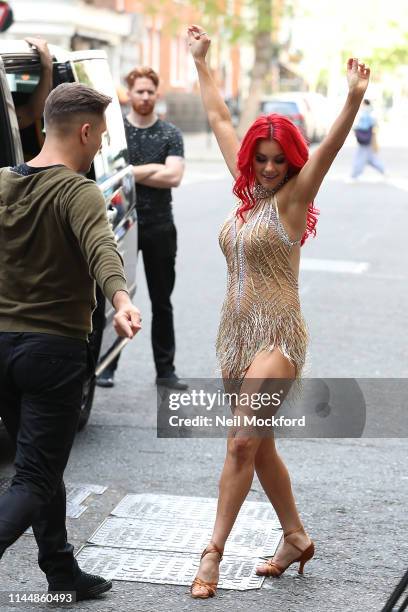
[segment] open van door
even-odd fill
[[[81,82],[109,95],[113,100],[107,111],[107,132],[103,140],[101,150],[95,158],[89,176],[96,182],[105,198],[107,213],[125,263],[125,270],[129,288],[132,296],[136,289],[137,234],[136,199],[132,167],[128,162],[128,151],[120,107],[105,53],[99,51],[69,52],[51,45],[50,50],[54,58],[53,69],[53,86],[66,82]],[[41,67],[38,53],[23,41],[0,40],[0,167],[18,165],[34,157],[40,150],[45,136],[43,120],[36,121],[27,128],[19,129],[16,110],[20,104],[25,104],[37,85]],[[92,405],[96,374],[103,370],[122,349],[127,340],[118,342],[113,326],[113,308],[107,302],[99,289],[97,295],[98,306],[93,314],[93,332],[89,339],[96,366],[95,370],[85,385],[80,422],[80,429],[86,424]]]
[[[0,167],[22,163],[23,159],[23,155],[19,133],[19,129],[13,101],[8,84],[6,72],[3,60],[0,55],[0,140],[1,144],[0,151]]]

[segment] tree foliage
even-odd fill
[[[272,64],[276,60],[277,48],[273,43],[273,36],[281,9],[284,5],[284,0],[242,0],[239,4],[239,11],[231,11],[231,5],[227,5],[226,0],[191,0],[191,4],[203,15],[205,27],[214,29],[214,24],[216,24],[230,44],[244,42],[252,47],[254,56],[253,65],[250,74],[250,95],[245,101],[242,111],[238,132],[242,135],[258,113],[259,101],[265,90],[267,79],[271,72]]]
[[[275,0],[241,0],[237,5],[239,4],[239,11],[231,10],[235,0],[229,3],[225,0],[190,0],[190,4],[196,8],[203,17],[205,24],[209,26],[214,25],[215,22],[222,25],[223,32],[230,43],[244,42],[252,42],[258,33],[267,31],[272,35],[274,9],[282,3]]]
[[[375,72],[380,73],[383,71],[388,71],[395,72],[400,66],[408,64],[408,34],[405,34],[403,41],[393,47],[387,48],[378,47],[374,49],[369,60],[369,62]]]
[[[253,64],[250,74],[250,95],[243,106],[240,124],[238,130],[241,134],[258,113],[260,95],[264,93],[266,85],[270,81],[271,71],[276,64],[279,48],[274,39],[274,33],[283,10],[289,10],[291,6],[291,0],[188,0],[188,7],[196,10],[200,17],[200,24],[209,32],[210,36],[226,42],[231,45],[243,43],[253,48]],[[184,4],[180,3],[180,14],[167,20],[167,27],[176,30],[185,22],[186,16],[181,9]],[[152,0],[148,3],[151,14],[165,12],[166,5],[168,0]]]
[[[372,44],[370,50],[364,58],[365,62],[370,65],[372,73],[379,79],[383,73],[394,73],[402,66],[408,65],[408,33],[404,25],[390,19],[384,26],[384,31],[387,35],[383,44],[379,46]],[[347,49],[342,52],[342,57],[345,62],[352,53],[352,49]]]

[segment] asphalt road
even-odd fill
[[[186,588],[116,581],[113,589],[104,599],[76,605],[77,610],[158,612],[176,610],[248,611],[253,609],[283,612],[379,611],[407,564],[406,511],[408,504],[407,441],[405,428],[399,438],[326,439],[278,440],[278,445],[292,475],[292,482],[302,518],[316,545],[316,556],[306,567],[304,579],[291,570],[278,580],[266,580],[261,590],[244,592],[219,590],[215,599],[204,602],[190,600]],[[408,373],[406,332],[408,257],[405,246],[408,211],[406,170],[408,150],[394,147],[382,151],[392,176],[388,182],[378,181],[374,172],[368,171],[359,185],[346,183],[352,150],[345,148],[322,188],[316,204],[321,210],[317,240],[310,240],[303,250],[303,259],[309,260],[301,274],[301,302],[311,335],[308,363],[310,377],[332,377],[405,378]],[[76,547],[82,545],[125,494],[146,492],[215,497],[226,443],[222,440],[156,439],[154,370],[150,345],[150,309],[140,261],[137,303],[142,310],[144,330],[124,351],[114,390],[97,390],[93,412],[87,428],[77,436],[66,474],[67,482],[90,482],[109,486],[106,493],[93,499],[87,511],[78,519],[68,520],[69,537]],[[177,280],[174,301],[177,342],[177,369],[180,377],[201,378],[215,376],[214,338],[225,287],[225,267],[217,242],[218,228],[233,203],[230,193],[231,182],[220,163],[197,162],[189,164],[185,184],[176,191],[174,208],[179,237]],[[26,535],[7,551],[0,563],[0,590],[44,589],[44,579],[37,566],[34,540]],[[3,434],[0,439],[0,477],[12,474],[12,453]],[[250,499],[266,501],[257,479],[250,492]],[[385,414],[392,406],[385,401],[383,408]],[[342,263],[333,271],[333,261]]]

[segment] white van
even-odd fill
[[[100,150],[96,156],[88,176],[96,182],[105,198],[108,213],[125,265],[126,274],[131,295],[136,291],[137,233],[136,196],[132,168],[129,164],[127,145],[121,111],[105,52],[101,51],[89,51],[71,52],[50,46],[53,57],[53,87],[63,82],[81,82],[113,98],[106,112],[107,131]],[[38,83],[41,67],[38,53],[25,42],[5,40],[0,42],[0,167],[16,165],[33,158],[40,150],[44,137],[42,119],[21,130],[18,126],[15,108],[26,102]],[[104,296],[98,287],[97,294],[97,307],[93,314],[93,331],[89,340],[96,367],[85,385],[79,429],[85,426],[91,410],[95,385],[95,376],[103,370],[121,350],[126,343],[126,339],[119,343],[114,343],[116,336],[112,324],[114,311],[110,304],[106,304]]]

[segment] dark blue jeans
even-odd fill
[[[87,343],[83,340],[48,334],[0,332],[0,415],[8,432],[15,442],[16,448],[15,464],[16,472],[9,489],[0,498],[0,555],[32,525],[39,550],[38,560],[40,567],[51,580],[75,577],[78,567],[73,555],[73,548],[67,541],[66,522],[66,499],[63,475],[74,439],[81,405],[83,384],[87,373]]]

